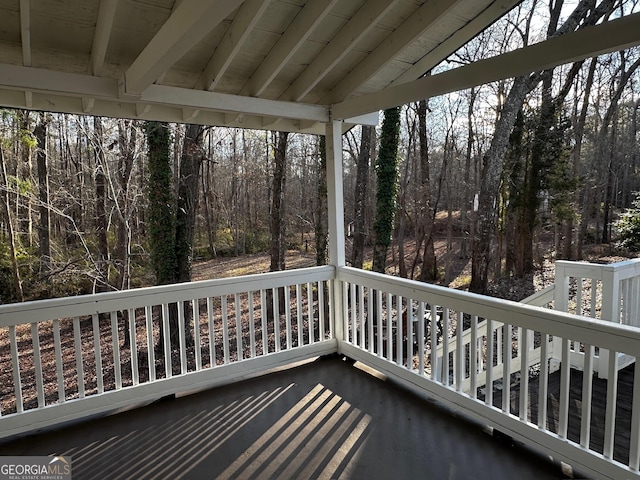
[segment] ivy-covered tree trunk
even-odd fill
[[[373,271],[383,273],[385,272],[387,252],[390,245],[396,204],[397,184],[397,153],[399,140],[400,120],[400,106],[385,110],[382,127],[379,152],[376,164],[377,185],[376,206],[376,213],[373,227],[376,237],[373,255]]]
[[[482,171],[480,179],[481,189],[479,194],[477,226],[474,232],[472,259],[472,276],[470,286],[470,291],[478,293],[486,293],[489,279],[489,271],[493,258],[494,237],[498,218],[498,198],[500,179],[502,174],[503,160],[508,148],[511,131],[526,95],[532,88],[531,82],[528,77],[521,76],[516,78],[511,88],[497,124],[491,144],[483,159]]]
[[[527,94],[535,88],[543,78],[540,74],[534,74],[530,76],[522,76],[515,78],[499,117],[490,146],[484,156],[480,181],[479,205],[477,220],[477,227],[474,232],[472,262],[472,276],[469,290],[478,293],[486,293],[488,287],[489,275],[494,253],[493,248],[498,215],[498,195],[504,157],[507,150],[510,133]],[[581,0],[560,27],[555,32],[553,27],[558,18],[562,2],[558,2],[553,6],[551,26],[548,31],[550,37],[556,37],[597,22],[601,17],[611,10],[615,2],[611,0],[604,0],[594,9],[595,0]]]
[[[149,238],[152,268],[158,285],[174,283],[176,279],[175,232],[175,206],[172,184],[172,171],[170,161],[170,134],[169,127],[166,123],[158,122],[146,122],[144,127],[146,133],[148,149],[148,169],[149,173],[148,196],[149,203],[147,221],[147,231]]]
[[[326,145],[326,140],[325,136],[318,136],[318,143],[319,156],[318,175],[317,205],[316,212],[315,233],[316,255],[316,265],[321,266],[327,263],[328,230],[327,205],[327,178]]]
[[[503,189],[503,202],[506,206],[505,222],[506,252],[506,275],[522,275],[523,256],[521,251],[522,243],[520,239],[519,227],[522,223],[520,219],[523,213],[521,196],[524,192],[524,186],[526,179],[528,156],[524,143],[525,121],[522,109],[518,114],[510,137],[508,150],[506,156],[504,178],[503,185],[509,185]]]
[[[357,160],[357,168],[355,194],[355,203],[354,212],[355,226],[353,236],[353,245],[351,259],[351,266],[355,268],[363,268],[365,236],[365,222],[366,200],[368,183],[372,141],[374,130],[372,126],[362,125],[360,149]]]
[[[158,285],[175,283],[177,279],[176,274],[175,227],[175,202],[172,186],[172,173],[170,161],[170,134],[169,127],[166,123],[158,122],[146,122],[144,126],[147,139],[149,180],[147,189],[149,202],[147,220],[147,231],[149,239],[152,268]],[[164,350],[165,335],[169,335],[171,350],[179,349],[180,343],[177,303],[170,303],[169,308],[169,332],[165,332],[161,325],[156,351],[160,353]],[[167,370],[171,369],[172,365],[164,365]]]

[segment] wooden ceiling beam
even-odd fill
[[[122,92],[126,95],[139,95],[206,35],[226,18],[241,4],[243,0],[183,0],[148,44],[127,70],[124,75]]]
[[[204,70],[198,83],[200,88],[213,91],[246,41],[252,30],[267,8],[270,0],[246,0],[239,10],[234,19]]]
[[[426,2],[412,15],[408,18],[384,40],[356,66],[329,92],[323,98],[320,103],[329,104],[342,101],[370,79],[396,57],[401,51],[418,38],[429,28],[436,24],[451,10],[455,8],[456,4],[464,0],[431,0]]]
[[[370,0],[364,4],[302,73],[280,98],[284,100],[301,101],[326,75],[331,69],[351,51],[366,34],[370,32],[385,15],[396,6],[399,0]]]
[[[30,4],[30,0],[20,0],[20,21],[21,41],[22,47],[23,65],[26,67],[30,67],[32,63],[31,56],[31,27]]]
[[[107,49],[118,4],[118,0],[101,0],[100,3],[97,21],[92,45],[90,65],[90,74],[100,76],[103,68]]]
[[[435,66],[472,39],[485,29],[496,21],[522,1],[523,0],[499,0],[490,4],[485,10],[443,42],[437,46],[395,80],[390,86],[394,86],[399,84],[418,79]]]
[[[266,57],[241,92],[241,95],[260,96],[281,70],[325,17],[338,0],[310,0],[304,6]]]

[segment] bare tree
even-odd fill
[[[39,246],[40,256],[40,272],[47,275],[51,268],[51,249],[50,236],[51,222],[49,208],[49,181],[47,163],[47,128],[48,120],[44,114],[41,114],[39,122],[34,131],[34,135],[37,140],[37,167],[39,191],[39,211],[40,217],[38,227]]]
[[[369,173],[369,168],[371,155],[372,141],[375,131],[372,126],[363,125],[361,128],[361,141],[356,166],[357,170],[356,177],[354,212],[354,217],[353,244],[351,259],[351,265],[356,268],[362,268],[363,264],[365,239],[366,234],[365,227],[366,201]]]

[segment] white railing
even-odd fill
[[[583,315],[625,325],[640,327],[640,258],[606,265],[582,262],[557,261],[555,265],[555,287],[554,308],[578,315]],[[606,351],[597,350],[593,366],[601,378],[607,378],[609,369],[608,362],[610,358]],[[584,346],[572,341],[570,359],[572,365],[579,366],[584,363]],[[631,357],[622,353],[616,357],[617,369],[625,368],[635,360]],[[552,348],[557,351],[559,346],[555,343]]]
[[[595,377],[596,352],[615,360],[622,353],[635,360],[640,353],[640,328],[622,325],[348,268],[323,267],[95,295],[0,306],[0,437],[7,437],[99,413],[142,404],[165,396],[237,381],[303,359],[339,352],[379,370],[422,395],[438,400],[445,406],[496,429],[591,476],[611,478],[640,478],[640,373],[631,374],[631,394],[619,399],[617,362],[609,363],[603,413],[591,408]],[[573,371],[569,361],[574,347],[580,344],[582,372]],[[536,305],[547,304],[551,298],[552,288],[527,299]],[[559,344],[560,373],[551,374],[552,348]],[[559,375],[559,390],[550,402],[551,375]],[[630,316],[634,284],[623,295]],[[570,389],[570,380],[579,378],[583,384],[578,395]],[[168,335],[160,339],[160,331],[177,333],[173,346]]]
[[[594,381],[593,364],[595,349],[607,350],[612,358],[622,352],[635,358],[640,354],[640,329],[498,299],[458,291],[344,267],[338,270],[338,280],[343,283],[342,331],[341,353],[368,364],[418,392],[495,428],[523,443],[570,464],[579,472],[602,478],[639,478],[640,459],[640,372],[632,374],[630,401],[618,398],[618,369],[611,367],[606,385],[606,408],[602,413],[591,409]],[[552,337],[560,342],[562,362],[559,374],[559,391],[553,401],[549,400],[551,374],[549,344]],[[582,372],[570,370],[569,360],[571,340],[586,346]],[[581,376],[582,388],[580,394],[570,391],[570,380],[577,375]],[[402,321],[404,311],[415,311],[419,322]],[[616,415],[617,409],[630,409],[626,425]],[[469,342],[450,342],[451,337],[471,336]],[[532,361],[532,344],[539,349],[539,357]],[[442,325],[441,332],[433,323],[438,316]],[[518,364],[517,374],[512,374],[514,364]]]
[[[323,267],[117,292],[0,306],[0,438],[6,437],[106,411],[143,403],[180,392],[195,390],[242,379],[272,368],[305,358],[335,352],[338,344],[332,338],[328,314],[329,284],[334,275],[334,267]]]

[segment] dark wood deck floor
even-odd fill
[[[627,464],[629,457],[632,401],[633,397],[633,385],[635,364],[620,371],[618,376],[616,410],[616,434],[614,444],[614,459]],[[594,375],[593,379],[592,396],[589,400],[592,408],[591,421],[590,449],[603,453],[605,419],[607,391],[607,380],[601,379]],[[570,440],[579,443],[582,413],[582,405],[583,371],[570,369],[570,385],[568,431],[567,435]],[[560,370],[549,375],[548,380],[548,392],[547,425],[551,431],[557,432],[560,391]],[[529,417],[530,421],[537,424],[538,420],[538,404],[539,378],[530,378],[529,386],[530,410]],[[519,415],[520,384],[516,379],[511,387],[510,404],[511,412],[515,415]],[[494,406],[501,408],[502,402],[502,389],[494,388]]]
[[[337,358],[317,361],[236,384],[211,390],[0,444],[0,455],[70,455],[73,459],[73,479],[137,479],[290,478],[395,479],[549,479],[563,477],[559,467],[528,451],[499,441],[472,424],[450,415],[436,406]]]

